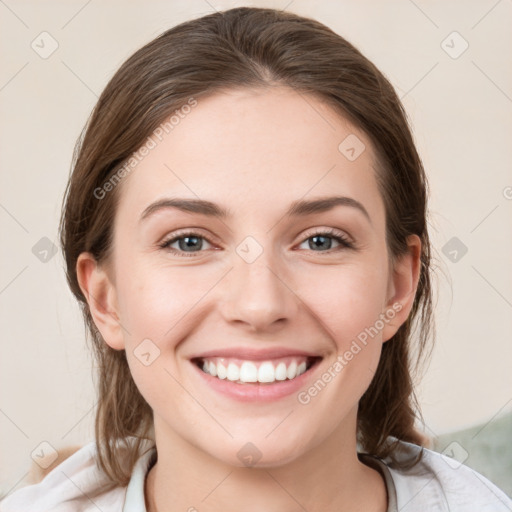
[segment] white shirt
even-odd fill
[[[0,501],[0,512],[99,512],[145,512],[144,486],[146,475],[156,460],[156,450],[152,441],[145,441],[142,447],[141,454],[134,467],[128,486],[108,488],[107,479],[95,462],[96,445],[93,440],[53,469],[41,482],[21,488]],[[459,512],[512,512],[512,500],[492,483],[477,472],[453,459],[425,448],[422,460],[412,468],[402,471],[396,468],[390,458],[382,460],[367,454],[358,454],[361,461],[381,472],[386,482],[389,503],[387,512],[424,512],[428,511]],[[416,457],[421,448],[413,444],[401,441],[395,457],[403,462]],[[135,438],[127,438],[130,444]]]

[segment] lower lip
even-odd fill
[[[224,379],[220,379],[204,372],[195,364],[191,362],[192,366],[208,386],[216,391],[229,397],[243,402],[258,401],[273,401],[290,395],[298,392],[306,383],[319,365],[320,361],[316,361],[307,371],[294,379],[263,384],[255,383],[240,384]]]

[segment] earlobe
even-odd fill
[[[115,287],[108,275],[105,268],[101,267],[91,253],[84,252],[78,257],[76,266],[78,283],[87,301],[91,315],[96,326],[107,344],[112,348],[116,350],[120,350],[124,349],[124,340],[118,312],[118,307]]]
[[[402,324],[406,321],[413,306],[420,275],[421,263],[421,239],[416,235],[410,235],[408,241],[409,251],[396,262],[394,268],[391,272],[389,277],[388,298],[384,312],[388,320],[383,330],[383,342],[389,340],[398,330]]]

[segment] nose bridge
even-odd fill
[[[223,303],[226,320],[243,322],[258,330],[267,329],[279,320],[290,319],[296,312],[298,299],[290,289],[278,254],[271,247],[266,238],[267,247],[252,237],[247,237],[237,246],[233,256],[233,268],[226,284],[225,295]]]

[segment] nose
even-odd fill
[[[223,282],[223,288],[220,306],[221,314],[228,323],[242,324],[249,332],[273,332],[281,328],[290,322],[299,311],[300,299],[294,291],[288,274],[280,263],[270,254],[271,250],[266,250],[254,261],[250,264],[235,253],[233,267]]]

